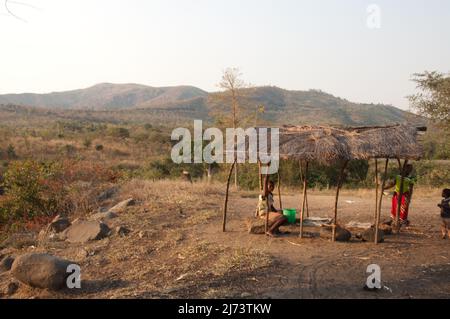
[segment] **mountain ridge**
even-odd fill
[[[114,84],[105,82],[83,89],[40,94],[32,93],[6,94],[0,96],[0,104],[32,107],[51,110],[113,111],[146,112],[161,112],[182,117],[207,120],[211,120],[209,97],[217,92],[208,92],[196,87],[187,85],[160,87],[153,87],[134,83]],[[250,108],[264,105],[266,111],[261,116],[262,121],[280,124],[296,124],[300,123],[309,124],[351,125],[381,125],[408,122],[417,122],[420,118],[416,115],[402,110],[390,105],[380,104],[355,103],[319,90],[288,90],[273,86],[262,86],[249,89],[247,93]]]

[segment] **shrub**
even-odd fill
[[[95,147],[95,150],[98,151],[103,151],[104,147],[103,145],[99,144],[98,143]]]
[[[83,141],[83,146],[87,149],[89,149],[90,148],[92,144],[92,140],[88,138],[85,138]]]
[[[14,146],[11,144],[9,144],[7,148],[7,152],[6,150],[7,155],[10,160],[17,159],[18,156],[17,156]]]
[[[5,174],[3,183],[6,193],[3,197],[0,203],[0,212],[2,220],[16,220],[20,219],[25,220],[31,219],[38,216],[52,216],[60,212],[64,205],[65,189],[60,169],[57,165],[51,164],[44,164],[33,161],[18,162],[17,161],[10,164]]]
[[[128,129],[121,127],[112,127],[114,128],[110,128],[109,132],[111,136],[118,138],[125,139],[130,137],[130,133]]]

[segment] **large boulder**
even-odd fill
[[[76,220],[70,227],[64,231],[63,235],[65,239],[69,242],[74,243],[85,243],[89,241],[98,240],[102,239],[109,236],[111,232],[110,228],[105,224],[101,222],[97,221],[90,221]]]
[[[70,273],[67,273],[67,268],[72,262],[55,257],[48,254],[42,254],[32,253],[17,257],[12,265],[11,272],[14,278],[27,285],[36,288],[56,290],[60,289],[66,286],[66,280]]]
[[[366,230],[361,234],[362,241],[373,242],[375,241],[375,228],[371,228]],[[380,229],[378,231],[378,243],[380,243],[384,241],[384,231]]]
[[[130,198],[119,203],[107,211],[117,214],[119,214],[125,211],[127,207],[135,205],[136,201],[132,198]]]

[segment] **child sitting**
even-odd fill
[[[442,239],[446,239],[448,235],[450,238],[450,189],[444,189],[442,192],[442,197],[444,198],[440,204],[437,206],[441,208],[442,228]]]
[[[283,215],[281,211],[276,209],[274,206],[273,193],[275,185],[273,181],[268,181],[266,177],[267,188],[266,186],[266,193],[260,195],[256,211],[256,216],[261,218],[265,218],[268,211],[269,228],[266,234],[271,237],[276,237],[276,234],[279,233],[279,227],[287,223],[287,218]]]

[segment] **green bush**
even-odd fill
[[[17,161],[10,164],[4,176],[2,184],[5,190],[5,196],[2,196],[0,203],[0,211],[2,222],[23,219],[28,219],[40,216],[51,216],[57,214],[64,205],[65,190],[60,167],[54,164],[47,164],[30,161],[21,162]]]

